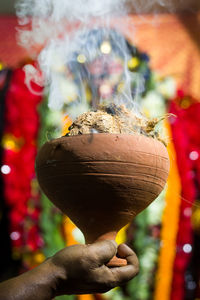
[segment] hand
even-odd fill
[[[103,293],[115,287],[125,283],[137,275],[139,268],[138,260],[134,252],[126,245],[122,243],[117,250],[117,245],[114,241],[110,241],[102,241],[89,245],[75,245],[64,249],[54,255],[50,260],[52,266],[57,269],[56,274],[60,274],[57,278],[55,292],[55,296],[66,294],[80,294],[99,293]],[[117,257],[125,258],[127,261],[127,266],[111,268],[107,267],[106,265],[109,261],[117,253]]]
[[[122,243],[117,250],[117,245],[114,241],[110,241],[102,241],[89,245],[76,245],[63,249],[37,267],[21,275],[4,282],[0,283],[0,300],[22,300],[33,300],[37,299],[44,300],[49,300],[59,295],[70,294],[102,293],[125,283],[134,277],[138,272],[138,260],[134,252],[129,247]],[[117,256],[127,260],[127,266],[110,268],[106,266],[109,261],[117,252]]]

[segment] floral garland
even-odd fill
[[[168,179],[165,199],[166,203],[162,219],[161,242],[161,246],[158,263],[158,269],[156,275],[155,289],[154,296],[154,300],[169,300],[170,296],[172,280],[173,272],[173,265],[175,256],[176,240],[178,229],[178,224],[180,207],[181,197],[181,186],[177,164],[176,159],[176,154],[171,136],[172,136],[171,131],[170,125],[168,123],[168,136],[169,138],[168,151],[170,159],[170,170]]]
[[[11,245],[8,230],[9,225],[7,213],[7,207],[5,202],[3,190],[4,186],[3,184],[2,171],[0,174],[0,244],[4,246],[0,248],[0,256],[4,258],[0,261],[0,279],[1,281],[7,279],[5,275],[12,264],[11,251]],[[0,139],[2,142],[2,137],[4,129],[4,125],[5,103],[5,98],[7,89],[9,85],[10,79],[12,72],[6,68],[4,68],[3,63],[2,65],[0,61]],[[2,149],[2,144],[1,142],[0,153],[0,157],[1,171],[2,169]]]
[[[177,116],[170,116],[170,120],[175,149],[177,153],[177,162],[181,179],[174,168],[174,175],[172,171],[175,160],[171,161],[171,170],[169,180],[167,203],[163,220],[164,224],[162,234],[164,244],[161,251],[157,284],[156,288],[155,299],[182,299],[193,299],[199,295],[198,287],[199,277],[199,260],[195,254],[200,241],[197,234],[193,244],[193,232],[191,220],[195,230],[200,228],[198,200],[194,205],[195,198],[198,196],[197,189],[199,185],[198,177],[200,173],[199,165],[200,143],[198,134],[199,130],[199,118],[200,106],[194,98],[184,95],[183,91],[178,91],[177,97],[171,104],[170,111]],[[170,181],[173,187],[170,190]],[[194,267],[194,259],[196,263]],[[191,267],[193,263],[193,271]]]
[[[33,207],[34,206],[28,208],[28,199],[38,196],[33,196],[31,188],[31,181],[35,178],[34,163],[37,149],[36,148],[36,142],[39,125],[39,120],[37,110],[37,105],[41,100],[41,96],[35,95],[30,92],[24,83],[25,75],[23,69],[18,69],[13,71],[10,86],[7,92],[6,99],[5,124],[4,136],[2,142],[4,150],[2,171],[4,179],[5,190],[4,191],[6,202],[9,207],[10,229],[10,237],[12,241],[13,249],[13,257],[17,258],[23,254],[24,252],[35,251],[41,247],[42,241],[39,232],[38,224],[39,210],[38,205]],[[35,89],[39,91],[41,89],[33,83]]]
[[[189,271],[191,276],[193,280],[192,284],[193,290],[192,296],[199,300],[200,296],[200,288],[199,284],[200,280],[200,260],[199,256],[200,250],[200,203],[199,196],[196,202],[195,201],[195,206],[193,209],[192,220],[192,224],[194,232],[194,240],[193,249],[194,249],[192,258],[190,264],[190,269]],[[198,173],[200,172],[199,165],[198,167]],[[190,296],[191,294],[191,287],[190,289]],[[190,283],[190,288],[191,286],[191,281]],[[199,186],[199,182],[198,180],[198,184]]]
[[[171,118],[171,124],[175,147],[178,154],[177,159],[182,186],[182,193],[181,195],[182,199],[180,209],[179,228],[177,236],[177,240],[176,255],[174,263],[174,272],[171,290],[171,300],[180,299],[184,299],[188,283],[193,281],[189,278],[187,280],[186,271],[191,258],[192,253],[193,235],[192,226],[191,222],[192,208],[197,195],[196,196],[195,175],[196,165],[198,165],[200,152],[199,143],[199,138],[198,134],[199,130],[199,119],[200,107],[199,103],[195,103],[196,101],[190,97],[186,97],[182,92],[179,92],[178,96],[171,104],[170,111],[177,116]],[[194,285],[192,289],[195,289]]]

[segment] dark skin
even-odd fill
[[[49,300],[59,295],[101,293],[106,292],[113,288],[124,284],[137,275],[139,268],[138,260],[134,252],[126,245],[122,243],[117,249],[117,244],[113,241],[109,241],[107,240],[88,245],[76,245],[68,247],[58,252],[36,268],[21,275],[0,284],[0,300],[36,300]],[[106,266],[110,259],[117,254],[117,256],[127,260],[127,266],[110,268]]]

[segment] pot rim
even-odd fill
[[[155,137],[149,136],[135,132],[133,133],[99,133],[95,133],[91,132],[90,134],[84,134],[74,135],[70,136],[66,135],[56,138],[51,139],[51,140],[46,142],[46,143],[56,141],[54,140],[59,140],[67,138],[77,138],[90,137],[90,138],[95,135],[95,138],[99,136],[118,136],[125,136],[138,137],[146,139],[146,138],[160,143],[166,148],[168,147],[163,143],[163,142],[159,140]],[[42,145],[43,146],[45,143]]]

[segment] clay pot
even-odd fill
[[[117,134],[102,134],[81,135],[68,137],[62,137],[46,143],[39,152],[36,161],[36,170],[39,183],[42,189],[49,199],[68,216],[81,230],[85,237],[86,243],[91,243],[100,239],[115,239],[117,232],[150,204],[160,193],[163,189],[168,176],[169,166],[169,160],[166,148],[162,143],[154,139],[141,135]]]

